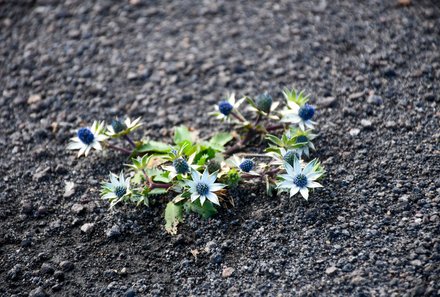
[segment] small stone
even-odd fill
[[[136,296],[135,291],[131,288],[129,289],[124,293],[124,297],[134,297]]]
[[[352,128],[354,129],[350,129],[349,133],[351,136],[355,136],[359,135],[360,131],[360,129],[356,128]]]
[[[65,181],[65,191],[63,195],[63,197],[68,198],[72,196],[75,192],[75,185],[74,183],[69,181]]]
[[[67,261],[61,261],[59,265],[61,269],[65,272],[66,272],[70,271],[74,269],[74,264],[72,262],[65,260]]]
[[[127,75],[127,79],[130,81],[133,81],[137,79],[138,77],[138,75],[137,74],[133,72],[129,72]]]
[[[213,254],[210,258],[210,262],[215,264],[219,264],[223,261],[223,257],[220,253],[217,253]]]
[[[82,204],[75,203],[75,205],[74,203],[71,209],[74,214],[78,215],[84,212],[85,208]]]
[[[109,238],[116,238],[120,236],[121,235],[121,231],[119,226],[117,225],[112,226],[110,229],[109,228],[106,232],[106,236]]]
[[[383,99],[379,96],[373,94],[371,95],[367,98],[367,102],[371,104],[380,105],[384,104],[383,103]]]
[[[82,232],[87,233],[91,233],[93,231],[94,227],[94,223],[86,223],[84,224],[83,224],[80,228]]]
[[[27,102],[29,105],[37,103],[41,101],[42,97],[40,95],[36,94],[35,95],[31,95],[28,99]]]
[[[44,291],[42,287],[37,287],[37,288],[33,290],[29,293],[29,297],[46,297],[50,295],[47,295],[45,291]]]
[[[42,180],[47,177],[49,170],[50,172],[50,167],[47,167],[43,169],[39,167],[34,174],[32,178],[34,180],[32,181],[37,181],[37,182]]]
[[[412,264],[410,265],[417,266],[421,266],[422,264],[423,263],[419,260],[418,259],[414,260],[410,262]]]
[[[227,278],[231,276],[234,273],[235,269],[230,267],[225,267],[224,269],[223,267],[222,276],[223,278]]]
[[[398,4],[402,6],[409,6],[411,4],[411,0],[398,0]]]
[[[216,249],[217,245],[218,244],[214,241],[210,241],[206,243],[205,250],[207,253],[211,253]]]
[[[45,206],[42,206],[38,207],[38,208],[36,212],[36,216],[38,217],[42,217],[49,213],[49,211],[47,207]]]
[[[15,280],[17,280],[22,272],[22,268],[24,267],[20,264],[16,264],[12,269],[7,272],[7,278],[14,281]]]
[[[59,270],[57,270],[58,271],[55,271],[53,276],[55,276],[53,277],[59,281],[63,281],[65,277],[64,272]]]
[[[361,92],[353,93],[349,95],[349,99],[351,100],[356,99],[358,99],[364,96],[364,92],[363,91]]]
[[[337,101],[335,97],[326,97],[319,100],[318,99],[317,105],[320,107],[333,107],[335,106]]]
[[[394,121],[387,121],[385,124],[386,127],[388,128],[392,128],[396,127],[396,122]]]
[[[383,73],[384,76],[388,78],[392,78],[397,76],[397,74],[395,70],[391,68],[387,68]]]
[[[33,210],[33,206],[32,202],[28,201],[23,201],[22,204],[22,213],[25,214],[29,215],[32,214]]]
[[[325,272],[326,274],[330,275],[334,274],[337,270],[338,269],[334,266],[330,266],[332,267],[328,267]]]
[[[50,275],[54,273],[55,271],[55,270],[52,266],[51,264],[47,263],[43,263],[41,267],[40,272],[43,274],[50,274]]]
[[[364,119],[361,120],[361,125],[365,128],[373,127],[372,126],[372,122],[368,120]]]
[[[429,93],[425,95],[424,98],[425,100],[430,102],[434,102],[436,98],[434,94],[435,93]]]
[[[22,246],[20,247],[30,247],[32,244],[32,239],[30,238],[26,238],[22,240],[20,245]]]

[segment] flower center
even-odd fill
[[[308,142],[308,138],[304,135],[301,135],[297,137],[296,142],[297,143],[306,143]]]
[[[292,166],[293,166],[295,158],[298,158],[298,154],[293,150],[289,150],[289,152],[288,150],[284,156],[283,155],[283,160],[285,161]]]
[[[201,182],[196,185],[196,189],[197,193],[203,196],[206,196],[209,192],[209,186],[205,183]]]
[[[86,128],[82,128],[78,130],[77,135],[78,137],[84,144],[89,145],[94,142],[94,136],[90,129]]]
[[[123,186],[117,186],[115,189],[114,193],[115,193],[118,198],[120,198],[126,194],[126,188]]]
[[[189,166],[187,162],[187,161],[182,158],[178,158],[173,161],[173,165],[175,169],[178,174],[184,174],[188,172],[189,170]]]
[[[254,165],[254,162],[252,160],[248,159],[244,159],[240,165],[239,166],[241,170],[245,172],[249,172],[253,169]]]
[[[219,108],[219,110],[223,115],[228,116],[231,112],[233,108],[233,107],[229,102],[225,101],[221,101],[218,106]]]
[[[293,183],[299,187],[300,188],[305,188],[308,182],[307,177],[303,174],[299,174],[293,179]]]
[[[315,111],[314,107],[306,103],[306,104],[302,106],[299,110],[299,116],[305,121],[309,120],[312,118],[313,118]]]
[[[119,133],[125,130],[126,128],[127,130],[127,126],[123,123],[118,120],[112,120],[112,123],[111,124],[113,129],[115,133]]]

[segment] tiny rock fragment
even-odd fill
[[[399,0],[397,1],[399,5],[404,6],[409,6],[411,4],[411,0]]]
[[[357,99],[362,98],[360,97],[364,96],[364,92],[358,92],[356,93],[350,94],[349,97],[350,100]]]
[[[33,95],[32,95],[28,98],[27,102],[29,105],[37,103],[40,101],[41,101],[41,95],[35,94]]]
[[[224,269],[223,267],[222,276],[223,278],[227,278],[231,276],[234,273],[235,269],[230,267],[225,267]]]
[[[66,181],[65,182],[65,191],[63,195],[63,197],[67,198],[72,196],[75,192],[75,186],[74,182]]]
[[[356,128],[354,128],[350,130],[349,133],[351,136],[356,136],[360,133],[360,129]]]
[[[82,232],[87,233],[91,233],[93,231],[94,225],[93,223],[85,223],[87,224],[83,224],[80,229],[81,229]]]
[[[368,120],[364,119],[361,120],[361,125],[366,128],[368,128],[372,126],[372,122]]]
[[[338,269],[334,266],[330,266],[332,267],[328,267],[325,272],[326,274],[330,275],[334,274],[337,270]]]

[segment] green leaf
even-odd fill
[[[257,107],[255,102],[250,98],[246,96],[245,99],[247,103],[256,109],[258,109],[258,107]]]
[[[172,202],[169,202],[166,207],[165,212],[165,220],[166,222],[165,227],[166,231],[172,235],[178,234],[177,233],[177,227],[179,223],[183,222],[183,205],[177,205]]]
[[[149,142],[145,142],[140,146],[136,149],[136,150],[141,153],[148,152],[158,152],[165,153],[170,151],[172,149],[171,148],[168,144],[156,141],[147,141]]]
[[[167,193],[167,190],[162,188],[156,188],[150,191],[149,192],[148,194],[151,195],[159,195]]]
[[[209,141],[210,145],[217,145],[223,147],[230,141],[233,139],[232,135],[229,133],[225,132],[221,132],[214,135]]]
[[[270,141],[279,146],[283,146],[283,142],[277,137],[275,135],[267,134],[266,137],[266,139]]]
[[[187,127],[183,126],[182,126],[175,128],[174,137],[174,142],[175,144],[179,144],[183,142],[183,141],[187,141],[191,143],[193,142],[193,138],[190,131],[189,131]]]
[[[210,201],[205,201],[202,207],[201,203],[200,205],[200,201],[199,199],[193,202],[189,202],[189,201],[185,203],[185,208],[190,211],[197,213],[203,217],[205,219],[209,218],[216,214],[218,212],[217,211],[214,206]]]

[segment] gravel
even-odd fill
[[[0,296],[282,296],[301,295],[353,296],[440,296],[440,243],[439,239],[440,173],[439,150],[440,10],[434,0],[411,1],[410,5],[399,5],[397,1],[204,1],[196,4],[192,1],[103,0],[81,1],[24,0],[1,2],[0,10],[0,146],[5,153],[0,162],[0,218],[3,224],[0,233]],[[163,229],[163,205],[157,204],[149,208],[121,205],[110,211],[108,203],[99,199],[99,184],[110,172],[119,172],[127,161],[123,155],[94,153],[85,160],[64,149],[78,127],[127,115],[144,117],[145,126],[136,135],[170,142],[173,126],[185,123],[206,136],[214,130],[229,129],[208,117],[213,105],[228,92],[253,95],[268,91],[276,102],[281,98],[280,90],[285,86],[305,89],[312,94],[311,103],[317,106],[317,151],[312,155],[320,158],[327,171],[323,189],[317,190],[308,201],[284,196],[266,197],[263,185],[246,185],[230,192],[236,207],[221,210],[215,218],[204,220],[195,215],[187,215],[177,237],[168,236]],[[67,259],[74,269],[61,264]]]

